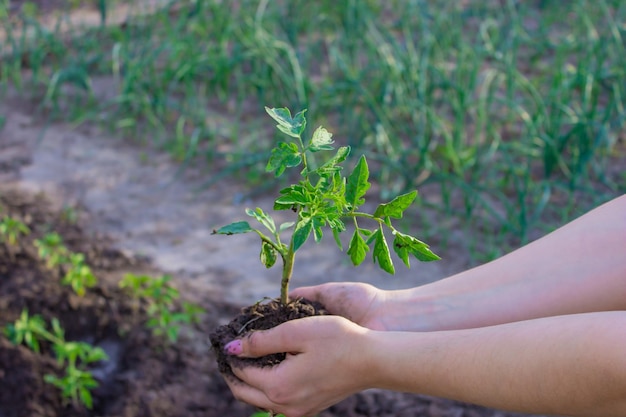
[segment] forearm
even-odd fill
[[[384,310],[379,313],[389,330],[434,330],[478,327],[521,320],[565,314],[626,309],[626,195],[598,208],[556,231],[528,245],[492,262],[434,283],[413,289],[389,292],[385,296],[389,302],[381,304]]]
[[[560,316],[482,328],[428,333],[386,332],[371,332],[367,337],[367,364],[372,367],[372,386],[381,388],[440,396],[502,409],[533,413],[579,416],[626,416],[626,312],[605,312],[579,315]]]

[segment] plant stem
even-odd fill
[[[283,258],[283,270],[281,284],[281,289],[280,300],[282,305],[287,305],[289,301],[289,295],[288,297],[289,288],[289,284],[293,271],[294,261],[295,257],[295,253],[293,249],[293,240],[289,247],[288,253]]]

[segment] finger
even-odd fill
[[[248,384],[242,380],[231,377],[228,377],[224,379],[236,399],[259,408],[266,409],[272,409],[272,403],[262,391],[255,387]]]
[[[298,352],[300,348],[299,340],[290,335],[290,330],[294,322],[299,320],[292,320],[271,329],[262,331],[255,331],[240,339],[236,339],[226,344],[224,348],[227,354],[243,357],[251,358],[264,356],[277,353],[294,352]]]
[[[282,379],[278,373],[278,367],[282,366],[280,364],[270,367],[246,366],[240,367],[232,366],[231,368],[234,375],[247,385],[259,389],[267,388],[268,381],[278,380]]]
[[[304,298],[311,301],[316,301],[320,302],[320,297],[321,295],[319,289],[320,286],[309,286],[307,287],[300,287],[293,290],[289,294],[292,299]]]

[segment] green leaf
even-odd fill
[[[338,165],[342,162],[346,160],[350,152],[350,147],[340,147],[337,151],[334,157],[315,170],[319,175],[323,176],[332,174],[341,169]]]
[[[214,230],[212,234],[220,234],[229,235],[246,233],[254,231],[250,226],[248,222],[244,221],[238,221],[222,227],[216,230]]]
[[[324,127],[320,126],[314,131],[309,147],[309,151],[313,152],[333,150],[334,148],[331,144],[335,142],[332,139],[332,134],[325,129]]]
[[[417,191],[412,191],[412,192],[401,195],[395,198],[389,203],[384,203],[379,205],[374,214],[374,216],[379,218],[392,217],[398,219],[402,218],[403,213],[413,202],[417,196]]]
[[[277,211],[284,210],[290,210],[294,209],[295,212],[295,208],[294,204],[290,204],[280,203],[275,201],[274,205],[273,206],[273,210]]]
[[[280,142],[277,147],[272,149],[270,158],[267,164],[266,169],[267,172],[275,172],[276,177],[282,175],[286,168],[295,167],[301,164],[302,160],[302,157],[297,145],[294,143],[290,143]]]
[[[366,201],[362,198],[370,187],[372,185],[368,182],[369,174],[369,168],[365,156],[361,156],[357,164],[352,172],[347,179],[346,190],[345,194],[347,203],[351,205],[351,209],[353,210]]]
[[[88,344],[86,344],[87,355],[84,359],[86,363],[91,363],[106,360],[110,359],[109,358],[105,351],[99,347],[94,347]]]
[[[293,248],[294,252],[298,250],[305,242],[308,238],[313,228],[313,223],[311,217],[300,220],[297,224],[294,233],[292,237],[293,241]]]
[[[394,238],[393,249],[406,266],[410,268],[409,255],[413,255],[417,260],[425,262],[439,260],[439,256],[432,252],[427,244],[412,236],[395,231],[394,232]]]
[[[349,255],[354,266],[360,265],[364,260],[369,249],[365,241],[357,229],[354,232],[351,239],[347,253]]]
[[[281,196],[275,200],[275,205],[282,205],[280,206],[288,205],[290,209],[292,205],[306,205],[311,201],[310,194],[303,186],[299,185],[293,185],[289,187],[280,190]]]
[[[282,223],[279,227],[279,232],[282,232],[287,229],[291,228],[295,223],[296,222],[284,222],[286,223]]]
[[[277,259],[277,255],[276,251],[273,246],[268,243],[268,242],[263,241],[260,256],[261,261],[265,267],[269,269],[275,264]]]
[[[80,400],[86,407],[87,408],[91,410],[93,405],[92,400],[92,396],[90,392],[87,388],[83,387],[79,387],[79,394]]]
[[[304,116],[305,110],[303,110],[298,113],[292,118],[290,111],[286,108],[271,108],[265,107],[266,112],[276,121],[278,122],[277,128],[287,135],[297,138],[299,138],[304,131],[306,126],[306,120]]]
[[[391,258],[390,251],[385,238],[384,234],[380,228],[374,233],[375,239],[373,253],[374,262],[378,264],[381,269],[391,274],[395,274],[395,269]]]
[[[325,227],[326,222],[324,218],[320,216],[314,216],[313,219],[313,226],[314,238],[317,243],[319,243],[322,239],[323,235],[323,231],[322,229],[324,225]]]
[[[266,213],[260,208],[257,207],[255,210],[250,209],[246,209],[246,214],[252,217],[256,218],[256,220],[267,228],[272,234],[276,234],[276,227],[273,218]]]
[[[335,241],[338,247],[342,252],[343,250],[343,246],[342,242],[340,238],[340,234],[342,230],[341,230],[338,228],[331,228],[333,235]]]

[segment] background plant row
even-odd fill
[[[323,124],[335,133],[336,142],[354,147],[353,155],[366,154],[383,199],[415,187],[422,190],[423,203],[444,218],[456,217],[477,236],[491,239],[494,249],[501,243],[518,244],[626,190],[625,160],[626,4],[618,0],[448,2],[411,0],[373,1],[251,1],[188,0],[171,2],[158,12],[136,17],[127,22],[86,29],[59,24],[46,30],[38,20],[35,4],[15,10],[0,6],[0,21],[6,39],[0,46],[0,85],[40,97],[44,115],[78,122],[95,121],[133,138],[154,142],[182,162],[207,161],[207,185],[233,174],[247,173],[243,179],[253,182],[263,178],[263,164],[273,143],[273,134],[263,122],[263,105],[307,109],[311,125]],[[120,2],[98,4],[103,23]],[[445,235],[445,229],[431,226],[427,233]],[[104,97],[99,85],[114,85]]]

